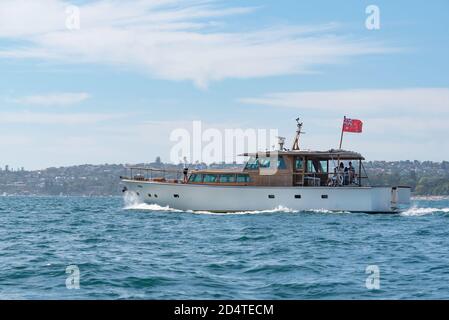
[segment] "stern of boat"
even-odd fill
[[[408,207],[410,205],[411,197],[411,187],[405,186],[395,186],[397,187],[392,187],[391,193],[392,205],[393,208]]]

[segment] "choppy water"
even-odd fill
[[[263,212],[224,214],[182,212],[153,206],[126,203],[120,198],[34,197],[0,197],[0,298],[55,299],[260,299],[344,299],[449,298],[449,199],[415,199],[413,208],[400,215],[372,215],[348,213],[310,212],[295,212],[284,208]],[[380,272],[380,290],[366,289],[366,268],[370,265],[378,265]],[[77,265],[80,271],[80,290],[66,288],[66,267],[70,265]]]

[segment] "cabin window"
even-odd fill
[[[259,161],[259,167],[264,168],[269,168],[270,166],[270,159],[268,158],[261,158],[257,161]]]
[[[148,197],[151,197],[151,194],[148,194]]]
[[[285,161],[283,156],[280,156],[278,159],[278,169],[286,169],[286,166]]]
[[[315,166],[313,162],[313,160],[308,160],[307,163],[307,172],[316,173],[316,169]]]
[[[222,183],[235,183],[236,179],[235,180],[235,175],[231,174],[228,174],[224,175],[220,175],[220,179],[219,182]]]
[[[251,180],[250,179],[249,175],[245,175],[239,174],[237,176],[237,182],[240,183],[247,183]]]
[[[200,183],[202,182],[202,175],[200,174],[191,174],[189,180],[189,182]]]
[[[328,164],[327,160],[320,160],[315,159],[311,160],[308,160],[307,163],[307,172],[314,173],[327,173],[328,171]]]
[[[322,195],[321,198],[324,199],[328,199],[328,195]]]
[[[203,182],[206,183],[213,183],[217,182],[217,177],[218,179],[217,175],[211,174],[205,174],[204,177]]]
[[[322,173],[326,173],[330,172],[328,170],[328,161],[326,160],[321,160],[320,163],[321,171]]]
[[[297,199],[301,199],[301,195],[298,194],[294,196],[296,200]]]
[[[270,199],[274,199],[275,197],[275,195],[268,195],[269,200]]]
[[[300,158],[296,158],[295,161],[295,170],[302,170],[303,168],[303,160]]]
[[[259,163],[259,167],[262,168],[269,168],[271,163],[271,159],[269,158],[260,158],[258,159]],[[277,162],[277,168],[280,169],[286,169],[286,165],[283,157],[281,156],[279,156]]]
[[[246,164],[245,169],[251,170],[255,170],[259,168],[259,163],[258,159],[254,157],[250,157],[250,158]]]
[[[179,194],[174,194],[174,198],[179,198]]]

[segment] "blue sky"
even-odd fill
[[[346,115],[364,120],[364,134],[346,134],[344,148],[358,150],[371,160],[448,160],[449,80],[449,2],[413,3],[406,1],[210,1],[201,0],[75,1],[46,0],[38,1],[5,1],[0,2],[0,130],[1,166],[25,167],[30,169],[86,163],[130,163],[152,161],[158,154],[166,161],[173,143],[169,141],[170,132],[177,127],[189,128],[193,120],[201,120],[207,128],[276,128],[291,141],[295,128],[294,119],[300,115],[305,123],[304,148],[326,149],[338,146],[342,117]],[[380,13],[380,30],[367,30],[365,8],[372,4],[378,6]],[[80,29],[69,30],[66,25],[69,4],[79,8]]]

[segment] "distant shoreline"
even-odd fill
[[[122,186],[119,177],[125,175],[127,164],[109,164],[93,165],[87,164],[59,168],[53,167],[41,170],[27,171],[23,169],[19,170],[0,170],[0,195],[25,196],[60,196],[91,197],[95,196],[106,197],[121,197]],[[429,197],[427,198],[449,196],[449,162],[415,161],[365,161],[364,166],[371,185],[402,185],[411,186],[414,197]],[[183,164],[174,165],[156,161],[151,163],[135,164],[137,166],[173,170],[171,169],[182,170]],[[208,168],[243,168],[242,164],[211,164]],[[191,164],[189,167],[193,168],[199,164]]]

